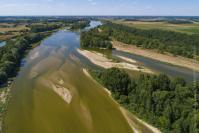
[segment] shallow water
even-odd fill
[[[106,93],[99,84],[98,84],[85,75],[82,70],[85,67],[96,67],[85,58],[77,53],[76,49],[80,47],[80,36],[78,32],[64,31],[59,31],[43,41],[41,45],[32,50],[24,60],[21,69],[12,86],[12,97],[8,106],[8,110],[5,119],[3,129],[5,133],[81,133],[125,133],[132,132],[124,117],[120,111],[118,106]],[[117,51],[113,51],[112,55],[121,55],[135,59],[144,65],[158,71],[161,71],[171,75],[176,72],[174,75],[182,75],[184,72],[186,78],[187,74],[185,70],[176,68],[171,71],[171,65],[164,64],[140,57],[124,53]],[[66,103],[62,98],[53,91],[52,86],[52,85],[59,85],[68,89],[72,95],[72,100],[70,104]],[[97,26],[100,22],[92,22],[91,27]],[[60,83],[60,81],[64,81],[64,83]]]
[[[113,133],[132,132],[127,122],[120,111],[117,104],[113,102],[100,85],[95,82],[85,75],[82,70],[84,65],[86,66],[84,62],[86,59],[79,55],[76,50],[79,46],[79,33],[67,31],[59,31],[42,42],[41,45],[31,51],[24,61],[25,62],[16,78],[12,87],[12,97],[8,106],[8,110],[6,115],[3,129],[5,133],[79,133]],[[67,103],[53,91],[52,84],[62,86],[68,89],[72,95],[72,100],[70,104]],[[61,85],[60,81],[65,81]]]

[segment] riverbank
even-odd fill
[[[148,73],[154,73],[151,70],[143,67],[141,67],[136,64],[124,62],[114,62],[113,60],[109,59],[104,55],[100,53],[94,51],[90,51],[86,50],[77,49],[78,53],[82,55],[92,62],[94,64],[101,67],[106,69],[114,67],[125,69],[127,69],[137,71]],[[124,59],[132,62],[131,59],[129,59],[125,57],[119,56],[119,58],[123,58]]]
[[[128,45],[121,42],[116,41],[112,41],[113,47],[118,50],[134,54],[149,58],[157,60],[163,62],[171,64],[182,67],[188,68],[192,70],[198,71],[199,73],[199,62],[195,61],[195,60],[182,57],[178,56],[173,56],[168,54],[164,54],[158,53],[152,50],[147,49],[143,49],[133,45]]]
[[[116,102],[118,101],[116,101],[112,98],[111,93],[107,88],[102,87],[103,89],[110,97],[116,104],[118,104],[119,108],[126,120],[130,126],[134,133],[146,133],[144,132],[151,133],[161,133],[161,131],[145,122],[141,120],[132,114],[127,110],[119,104]],[[99,84],[90,74],[86,69],[83,69],[83,73],[88,77]]]

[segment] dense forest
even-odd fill
[[[115,24],[110,22],[106,22],[101,28],[103,32],[105,32],[112,37],[117,40],[127,44],[137,45],[137,46],[149,49],[158,49],[158,51],[164,53],[164,52],[168,52],[174,54],[174,55],[178,55],[190,58],[194,58],[194,56],[198,56],[195,58],[198,58],[199,54],[199,36],[197,35],[191,35],[170,31],[155,29],[145,30],[132,27],[124,26],[125,25]]]
[[[104,70],[90,70],[92,76],[103,85],[111,91],[113,96],[117,101],[128,109],[132,112],[137,115],[141,118],[156,126],[164,132],[182,133],[199,133],[199,82],[195,86],[189,85],[183,79],[179,78],[171,79],[166,76],[162,74],[158,76],[154,75],[142,75],[137,79],[131,79],[125,71],[115,68]]]
[[[92,29],[88,31],[82,32],[81,35],[81,39],[80,37],[81,43],[81,47],[84,48],[99,48],[112,49],[112,44],[111,44],[109,39],[109,35],[105,33],[106,34],[102,34],[99,30],[98,28],[93,28],[95,29]]]
[[[8,41],[6,45],[0,48],[0,81],[0,85],[4,84],[7,80],[9,78],[15,76],[20,65],[20,62],[23,57],[24,57],[25,53],[26,50],[30,49],[32,44],[41,41],[45,36],[46,38],[47,34],[39,34],[31,33],[33,34],[26,35],[26,36],[21,38],[17,38],[17,40],[12,40]]]

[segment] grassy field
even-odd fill
[[[199,34],[199,22],[194,22],[190,24],[173,24],[166,22],[151,22],[135,21],[128,21],[120,20],[117,20],[113,21],[113,22],[126,25],[128,26],[140,28],[147,29],[157,29],[170,30],[178,32],[186,33],[191,34]]]

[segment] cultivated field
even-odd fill
[[[184,33],[193,34],[199,34],[199,22],[195,22],[188,24],[173,24],[166,22],[152,22],[138,21],[134,21],[118,20],[114,21],[116,20],[113,21],[113,22],[126,25],[128,26],[140,28],[147,29],[155,29],[159,28],[157,29],[170,30]]]

